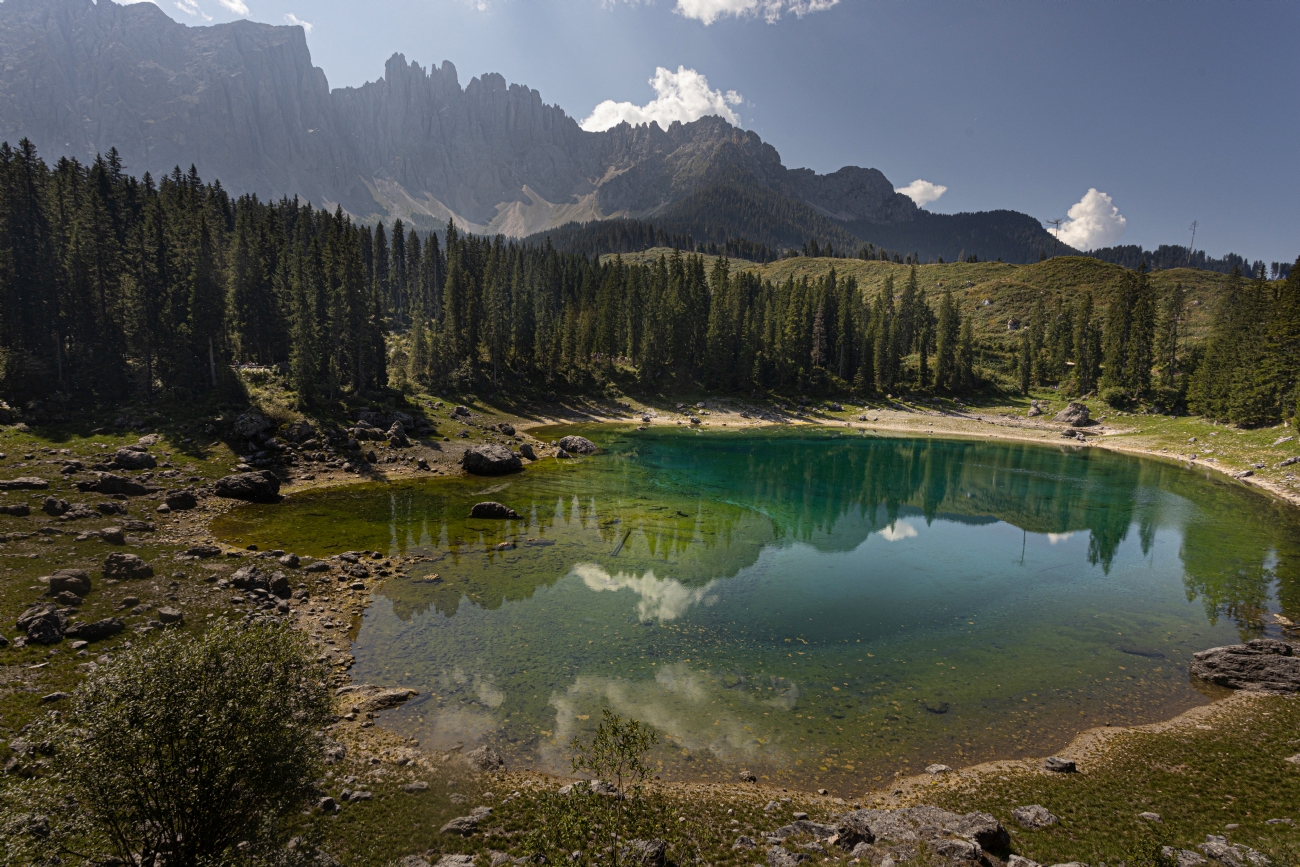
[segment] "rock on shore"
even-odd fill
[[[472,447],[465,452],[461,460],[462,467],[471,474],[488,476],[508,474],[522,469],[520,457],[507,448],[497,444],[485,444]]]
[[[1251,640],[1245,644],[1212,648],[1194,655],[1190,672],[1195,676],[1227,688],[1273,693],[1300,693],[1300,660],[1293,646],[1279,640],[1262,638]]]

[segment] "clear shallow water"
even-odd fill
[[[281,506],[240,508],[214,528],[224,537],[320,556],[356,548],[428,557],[410,576],[387,581],[357,630],[353,676],[360,681],[415,687],[422,695],[384,721],[440,750],[492,742],[515,766],[566,772],[571,738],[588,735],[605,707],[652,723],[663,739],[655,757],[665,778],[732,778],[742,766],[774,782],[852,792],[901,770],[1050,752],[1085,727],[1157,720],[1208,700],[1186,674],[1191,652],[1274,629],[1271,611],[1296,619],[1300,600],[1300,528],[1290,511],[1238,486],[1163,463],[1096,451],[992,442],[864,437],[835,431],[732,432],[636,431],[608,427],[583,430],[605,448],[600,455],[573,462],[546,461],[508,479],[455,479],[366,486],[294,497]],[[500,499],[525,517],[517,521],[470,520],[470,504]]]

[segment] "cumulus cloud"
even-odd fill
[[[231,12],[240,15],[249,15],[249,7],[241,0],[218,0],[219,4]]]
[[[1085,251],[1114,244],[1125,232],[1127,221],[1114,204],[1111,196],[1094,188],[1090,188],[1080,201],[1071,207],[1067,213],[1068,220],[1062,223],[1059,232],[1054,228],[1049,230],[1063,242],[1079,250]]]
[[[742,17],[751,17],[762,15],[768,23],[774,23],[787,13],[801,18],[808,14],[826,10],[838,4],[839,0],[677,0],[675,11],[682,16],[700,21],[706,25],[710,25],[719,18],[727,16]]]
[[[301,26],[306,33],[311,33],[313,29],[313,25],[309,22],[300,19],[292,13],[288,13],[283,17],[288,24],[293,25]]]
[[[879,532],[879,535],[887,541],[894,542],[916,537],[918,533],[917,529],[908,522],[899,520]]]
[[[896,192],[905,195],[912,199],[918,207],[922,207],[929,203],[937,200],[949,189],[945,186],[937,184],[921,179],[917,179],[905,186],[894,190]]]
[[[176,8],[185,13],[192,16],[201,18],[207,21],[211,21],[212,17],[204,12],[196,0],[176,0],[175,4]]]
[[[706,76],[680,65],[676,73],[659,66],[649,82],[656,94],[656,98],[642,107],[629,102],[605,101],[596,106],[591,115],[580,124],[583,129],[589,131],[605,131],[624,121],[634,125],[656,122],[665,130],[674,121],[688,123],[708,115],[717,115],[739,127],[740,119],[732,107],[743,103],[743,97],[734,90],[723,91],[710,89]]]

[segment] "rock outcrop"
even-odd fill
[[[519,456],[506,447],[495,444],[486,444],[468,448],[461,458],[461,466],[470,474],[489,476],[508,474],[522,469],[522,463]]]
[[[1272,693],[1300,693],[1300,656],[1296,655],[1294,645],[1273,639],[1253,639],[1245,644],[1213,648],[1195,654],[1191,666],[1191,675],[1227,688]]]
[[[213,487],[217,495],[226,498],[237,499],[257,503],[275,503],[279,501],[280,480],[270,471],[236,473],[218,480]]]

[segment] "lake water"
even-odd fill
[[[650,723],[662,738],[654,756],[665,779],[732,779],[744,767],[771,783],[857,793],[900,771],[1050,753],[1086,727],[1155,721],[1211,699],[1187,675],[1191,653],[1254,635],[1279,633],[1275,613],[1297,619],[1300,602],[1300,528],[1290,510],[1233,483],[1167,463],[1087,449],[996,442],[866,436],[859,432],[802,429],[755,433],[603,427],[578,429],[602,445],[601,454],[567,463],[549,459],[503,479],[454,478],[357,487],[295,496],[282,505],[241,507],[215,526],[224,538],[320,556],[353,549],[426,557],[417,567],[384,583],[355,634],[356,681],[415,687],[422,694],[383,722],[440,750],[491,743],[515,766],[567,773],[572,737],[590,735],[605,708]],[[470,505],[487,498],[509,504],[523,519],[495,521],[467,519]]]

